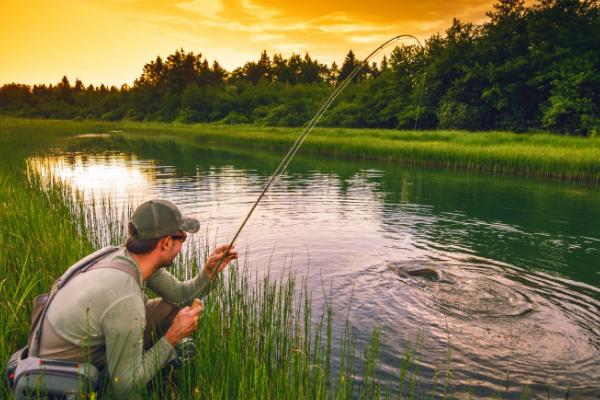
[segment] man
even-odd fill
[[[130,398],[135,390],[144,386],[168,363],[176,358],[176,346],[196,328],[201,308],[189,309],[194,298],[203,296],[210,290],[211,282],[228,263],[237,258],[237,252],[232,248],[219,264],[228,246],[223,244],[211,254],[201,272],[189,281],[181,282],[165,270],[180,252],[187,233],[196,233],[200,223],[195,219],[183,216],[173,203],[163,200],[152,200],[142,204],[134,211],[128,226],[129,236],[124,247],[110,254],[87,271],[76,276],[59,291],[49,307],[44,321],[40,346],[40,356],[57,360],[90,361],[101,370],[105,370],[111,379],[111,398]],[[162,297],[149,301],[144,292],[147,287]]]

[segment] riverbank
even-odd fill
[[[498,174],[566,179],[596,184],[600,182],[600,137],[588,138],[565,136],[543,133],[531,133],[442,131],[405,131],[369,129],[316,128],[300,148],[300,154],[308,154],[352,160],[369,160],[400,165],[418,166]],[[106,122],[39,120],[21,120],[9,119],[11,124],[26,125],[33,129],[59,129],[78,130],[82,133],[106,133],[112,131],[121,131],[138,135],[173,136],[205,143],[216,142],[236,147],[269,149],[285,151],[295,141],[301,130],[297,128],[278,128],[249,125],[200,124],[190,125],[168,123]]]
[[[600,183],[600,138],[584,138],[560,136],[551,134],[518,134],[506,132],[486,132],[478,133],[451,131],[410,131],[318,128],[312,132],[301,148],[302,153],[354,160],[371,160],[395,164],[513,175],[570,179],[593,183]],[[288,149],[300,133],[300,129],[286,128],[272,128],[252,126],[198,125],[189,126],[162,124],[139,124],[126,123],[121,126],[128,132],[151,132],[157,134],[175,133],[193,137],[197,140],[218,140],[237,146],[273,147],[279,149]]]

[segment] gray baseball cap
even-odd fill
[[[199,221],[194,218],[183,216],[177,207],[171,202],[167,200],[150,200],[138,206],[129,221],[133,224],[137,231],[135,238],[143,240],[148,239],[153,239],[171,235],[176,235],[179,230],[190,233],[194,233],[198,231],[200,226]]]

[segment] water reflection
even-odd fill
[[[246,268],[268,268],[278,275],[293,257],[293,270],[307,276],[317,307],[322,300],[322,282],[331,287],[335,311],[344,316],[352,298],[351,322],[360,343],[366,341],[375,326],[384,326],[386,339],[381,381],[392,385],[406,347],[415,343],[421,329],[425,330],[420,374],[431,382],[434,375],[446,367],[451,349],[451,392],[468,394],[470,384],[477,399],[503,393],[504,398],[518,398],[522,383],[531,386],[534,398],[555,397],[570,387],[573,399],[599,395],[600,367],[600,283],[598,260],[600,256],[600,231],[590,220],[600,220],[600,195],[598,190],[561,184],[402,169],[327,162],[323,160],[299,159],[266,197],[237,243]],[[89,202],[109,197],[114,206],[125,212],[132,206],[151,198],[167,198],[201,220],[203,235],[213,243],[231,239],[278,158],[218,151],[190,146],[159,146],[146,142],[135,152],[82,151],[61,153],[29,159],[30,166],[46,179],[52,175],[84,192]],[[443,279],[432,281],[404,274],[405,269],[424,266],[439,270]],[[195,243],[186,241],[187,251]]]
[[[156,180],[156,164],[152,161],[139,160],[131,154],[116,153],[94,154],[90,155],[86,154],[71,153],[69,154],[30,158],[27,163],[29,168],[40,176],[46,181],[55,178],[71,186],[82,193],[88,199],[101,199],[105,198],[118,199],[131,199],[135,201],[138,194],[149,191],[153,187]]]

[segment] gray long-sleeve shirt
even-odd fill
[[[99,268],[77,275],[57,293],[47,312],[48,337],[52,337],[53,333],[59,337],[53,343],[63,341],[62,345],[57,346],[43,337],[39,354],[50,357],[59,353],[66,354],[70,351],[65,344],[72,344],[77,349],[85,350],[92,358],[98,354],[105,355],[106,367],[110,376],[114,395],[119,398],[130,397],[134,388],[144,386],[169,361],[175,357],[175,348],[163,337],[147,351],[143,352],[143,334],[145,326],[145,305],[147,298],[144,292],[146,286],[151,289],[165,300],[181,307],[190,304],[194,297],[201,297],[210,290],[210,280],[203,271],[194,278],[182,283],[163,268],[155,272],[141,287],[133,277],[126,272],[110,268]],[[126,261],[138,272],[141,282],[141,274],[139,266],[124,247],[100,261],[103,263],[117,260]]]

